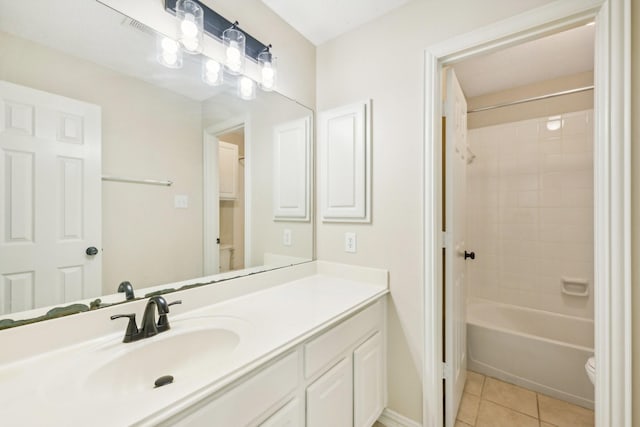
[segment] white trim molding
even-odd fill
[[[594,245],[596,389],[596,426],[632,427],[631,297],[630,150],[631,144],[630,12],[631,0],[557,0],[549,4],[427,48],[425,52],[424,251],[424,298],[423,313],[425,336],[423,354],[423,426],[438,427],[443,426],[442,355],[442,265],[440,244],[441,216],[441,79],[442,67],[453,62],[544,36],[595,19],[596,23],[594,176],[595,180]]]
[[[421,427],[420,423],[404,416],[398,413],[387,408],[385,408],[380,416],[377,421],[387,427]]]

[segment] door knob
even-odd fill
[[[86,254],[90,256],[94,256],[98,254],[98,250],[96,247],[90,246],[92,247],[88,247],[85,252],[86,252]]]
[[[464,255],[464,259],[471,258],[473,261],[475,258],[475,252],[469,252],[465,250]]]

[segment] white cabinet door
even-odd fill
[[[260,424],[260,427],[296,427],[302,425],[302,405],[300,399],[294,398],[265,421],[264,423]]]
[[[219,195],[220,199],[236,199],[238,190],[238,155],[239,149],[237,145],[229,143],[223,141],[219,141]]]
[[[370,427],[379,417],[384,407],[384,358],[381,334],[382,333],[378,332],[355,350],[353,355],[354,375],[354,427]]]
[[[352,372],[352,361],[351,356],[343,359],[336,365],[307,388],[306,394],[307,404],[307,427],[351,427],[353,422],[353,395]]]

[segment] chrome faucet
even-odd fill
[[[180,300],[171,303],[167,303],[163,296],[154,296],[148,299],[141,322],[141,328],[138,329],[135,317],[135,314],[121,314],[111,316],[111,320],[125,317],[129,319],[123,342],[127,343],[150,337],[170,329],[170,327],[167,316],[169,312],[169,306],[176,304],[181,304]],[[155,313],[157,309],[159,316],[158,322],[156,322]]]

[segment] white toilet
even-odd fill
[[[591,382],[591,383],[595,385],[595,374],[596,376],[595,369],[595,357],[593,356],[589,358],[585,364],[585,369],[589,378]]]
[[[220,249],[219,262],[220,265],[219,272],[226,272],[232,270],[232,265],[233,253],[234,247],[230,244],[224,244],[220,245]]]

